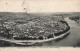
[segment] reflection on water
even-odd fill
[[[52,41],[41,43],[37,43],[33,45],[30,46],[25,46],[27,47],[49,47],[60,46],[58,47],[67,46],[71,47],[76,46],[80,46],[80,42],[79,44],[80,40],[80,29],[78,25],[76,25],[75,21],[71,20],[67,17],[65,18],[65,22],[66,20],[69,25],[71,29],[70,30],[70,34],[67,35],[60,39],[55,40],[57,41]],[[6,46],[6,45],[10,47],[11,46],[21,46],[22,47],[21,45],[17,45],[13,43],[3,42],[5,41],[0,41],[0,45],[1,44],[0,46],[5,46]],[[24,47],[25,47],[24,45],[23,48]]]
[[[56,39],[55,42],[59,42],[61,40],[66,38],[70,33],[70,32],[67,34],[62,38]]]
[[[18,47],[22,46],[20,47],[24,46],[22,47],[26,46],[29,47],[32,46],[32,47],[36,46],[34,47],[39,46],[44,46],[46,44],[47,45],[53,43],[51,44],[61,41],[63,39],[64,39],[71,33],[66,34],[63,38],[56,39],[54,42],[52,41],[40,43],[38,43],[31,45],[19,45],[12,43],[11,43],[4,41],[0,41],[1,46],[0,44],[0,46],[7,47],[5,46],[9,47],[8,46],[14,47],[15,46],[20,46]],[[1,45],[1,43],[2,43],[2,44]]]
[[[57,39],[53,41],[46,42],[42,43],[37,43],[32,46],[44,46],[45,47],[46,46],[51,46],[53,44],[58,42],[66,38],[67,38],[67,36],[71,33],[66,34],[63,38],[61,38]],[[51,44],[51,45],[50,45],[50,44]]]
[[[77,41],[76,45],[73,46],[76,47],[80,47],[80,39],[78,40]]]

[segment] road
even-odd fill
[[[63,46],[67,47],[71,47],[75,46],[78,42],[79,39],[80,41],[80,27],[77,25],[76,25],[75,21],[69,19],[69,17],[66,17],[65,20],[69,25],[70,27],[70,34],[65,38],[63,38],[63,39],[56,42],[52,41],[44,43],[39,44],[40,46],[53,47],[55,46],[60,47],[65,47]],[[37,45],[38,45],[38,44],[37,43]]]
[[[69,25],[70,27],[70,34],[66,37],[62,39],[57,41],[53,41],[41,43],[37,43],[33,45],[29,46],[32,47],[56,47],[54,46],[61,47],[67,47],[65,46],[70,47],[71,47],[75,46],[78,42],[79,39],[80,41],[80,28],[75,22],[75,21],[69,19],[69,17],[66,17],[65,20]],[[7,46],[5,45],[9,46],[16,46],[16,44],[9,43],[1,41],[0,43],[1,45],[0,46]],[[17,46],[19,46],[18,44]],[[29,47],[28,45],[27,47]],[[5,44],[5,43],[6,43],[7,44]],[[21,47],[22,47],[22,46],[21,45]]]

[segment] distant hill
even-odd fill
[[[29,13],[19,12],[13,13],[15,12],[0,12],[0,17],[4,19],[8,19],[9,17],[9,19],[18,18],[25,18],[25,19],[37,17],[44,16],[49,16],[60,15],[64,15],[62,16],[69,15],[80,15],[80,12],[62,12],[50,13]]]

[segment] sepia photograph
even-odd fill
[[[57,47],[55,48],[60,47],[80,47],[80,5],[79,7],[80,1],[78,0],[0,0],[0,45],[1,49],[3,47],[28,47],[26,48],[31,47],[35,48],[38,47],[47,47],[52,48]]]

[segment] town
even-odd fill
[[[20,39],[24,40],[27,39],[28,40],[33,39],[31,40],[36,40],[41,39],[39,40],[46,39],[56,36],[59,36],[60,33],[58,32],[62,32],[68,28],[69,27],[65,24],[67,23],[63,23],[66,21],[64,21],[64,17],[59,15],[55,15],[51,16],[43,16],[35,17],[28,19],[23,18],[11,19],[1,19],[0,17],[0,36],[9,38],[14,39],[20,40],[18,39],[22,40]]]

